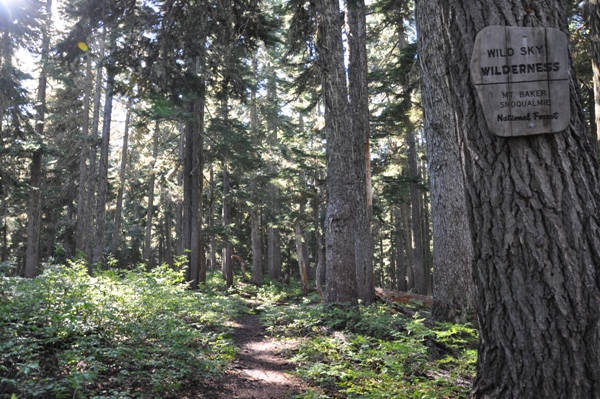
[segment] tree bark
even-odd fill
[[[127,161],[128,142],[132,103],[130,99],[127,107],[121,152],[121,160],[119,176],[119,180],[114,221],[114,229],[111,247],[111,253],[113,257],[117,256],[121,233],[120,231],[121,227],[121,223],[125,180]]]
[[[355,185],[356,177],[353,153],[352,121],[350,117],[350,111],[344,66],[344,54],[341,30],[342,21],[338,1],[318,0],[316,3],[318,30],[317,51],[318,63],[321,69],[323,94],[326,113],[325,113],[327,144],[327,170],[329,199],[325,224],[326,246],[326,276],[327,284],[325,301],[356,304],[358,299],[356,284],[355,236],[354,231],[356,227],[355,214],[356,207],[355,194]]]
[[[108,30],[104,24],[100,42],[99,59],[97,63],[94,102],[94,106],[90,139],[90,156],[88,177],[87,200],[85,201],[84,224],[89,232],[94,232],[94,205],[96,197],[97,171],[97,158],[98,136],[101,104],[102,84],[106,31]],[[94,262],[93,258],[94,252],[94,233],[86,236],[85,249],[86,259],[89,271],[91,274]]]
[[[106,201],[108,185],[108,165],[112,109],[112,101],[113,103],[115,77],[116,71],[114,65],[113,55],[111,53],[107,70],[107,81],[106,85],[101,147],[98,174],[98,190],[96,212],[96,225],[94,241],[93,258],[93,263],[98,264],[103,263],[103,258],[106,240],[105,236],[106,222]],[[114,47],[115,39],[114,35],[111,35],[110,46],[110,52],[112,53]]]
[[[253,176],[250,183],[251,199],[251,207],[250,211],[251,225],[252,268],[251,282],[258,286],[262,285],[262,270],[263,266],[262,261],[261,218],[260,211],[261,204],[259,200],[259,193],[261,189],[258,178],[258,176]],[[251,115],[250,121],[253,141],[258,145],[260,144],[258,114],[257,97],[257,87],[253,87],[251,93],[250,111]],[[258,56],[253,57],[253,74],[258,77]]]
[[[317,291],[320,295],[321,301],[325,301],[325,294],[323,288],[325,284],[325,245],[323,233],[323,221],[325,218],[324,196],[325,198],[324,185],[321,181],[320,176],[321,172],[318,168],[315,173],[314,184],[313,221],[314,225],[316,260],[315,282]]]
[[[594,147],[588,132],[572,64],[570,68],[570,126],[561,133],[514,137],[496,137],[489,128],[469,72],[469,65],[477,32],[487,26],[553,27],[567,32],[565,13],[559,0],[543,0],[525,3],[521,1],[421,0],[417,8],[417,23],[420,39],[420,60],[423,70],[424,90],[434,90],[441,101],[427,105],[425,111],[429,120],[449,109],[453,111],[444,122],[452,127],[452,137],[459,147],[466,192],[468,216],[474,250],[473,271],[477,288],[477,311],[480,329],[477,375],[472,392],[472,398],[598,398],[600,367],[600,280],[598,272],[600,261],[600,229],[598,217],[599,179]]]
[[[213,164],[211,164],[210,167],[209,183],[210,189],[209,222],[209,228],[211,232],[210,239],[210,254],[211,268],[216,270],[217,264],[217,256],[216,258],[217,246],[216,239],[214,231],[215,223],[215,218],[216,198],[215,191],[216,193],[214,178],[214,171]]]
[[[222,221],[225,231],[225,240],[222,258],[222,271],[228,288],[233,286],[233,270],[231,257],[233,253],[232,246],[228,235],[231,234],[230,228],[231,220],[231,204],[228,167],[225,162],[223,165],[223,198],[222,217]]]
[[[184,249],[189,249],[186,279],[191,283],[190,288],[196,289],[200,280],[205,281],[205,266],[203,266],[201,219],[203,171],[203,148],[204,120],[204,88],[202,88],[188,105],[188,119],[185,126],[185,152],[184,167],[183,230],[183,241]],[[195,58],[194,62],[190,62],[190,68],[195,74],[202,73],[203,55]]]
[[[357,289],[358,297],[365,306],[371,304],[375,298],[373,275],[373,248],[371,224],[372,214],[371,204],[370,159],[369,138],[370,134],[369,119],[369,104],[367,80],[366,23],[366,8],[364,0],[355,0],[347,3],[347,10],[349,53],[349,81],[350,111],[352,115],[353,143],[354,165],[356,175],[355,186],[356,211],[355,216],[355,250]]]
[[[396,264],[397,284],[397,289],[400,291],[407,291],[407,261],[404,229],[406,228],[404,224],[402,213],[399,208],[394,208],[395,226],[395,231],[397,260]]]
[[[173,253],[174,253],[173,248],[172,228],[173,224],[172,220],[173,218],[173,204],[169,190],[166,185],[163,185],[161,192],[161,200],[163,203],[164,210],[163,213],[163,219],[165,235],[165,249],[164,262],[168,264],[172,268],[174,264]]]
[[[179,129],[180,135],[178,146],[178,157],[180,164],[183,166],[178,173],[177,178],[177,183],[180,188],[181,186],[182,195],[177,197],[175,207],[176,237],[177,237],[176,252],[177,257],[183,257],[185,245],[184,244],[184,223],[183,216],[184,210],[183,197],[185,196],[184,175],[186,167],[185,164],[185,124],[180,123]]]
[[[30,171],[30,186],[27,233],[27,241],[25,271],[25,278],[33,278],[39,273],[40,259],[39,249],[42,223],[42,213],[41,196],[43,171],[42,162],[43,154],[41,148],[37,148],[32,155],[32,161]],[[43,140],[45,124],[46,96],[48,68],[48,62],[50,47],[50,36],[52,0],[47,0],[46,5],[46,20],[44,24],[42,35],[41,62],[41,70],[38,82],[37,101],[35,123],[35,132],[38,142],[41,147]]]
[[[593,123],[592,124],[595,128],[592,134],[596,141],[600,139],[600,7],[599,0],[587,0],[586,2],[588,14],[588,22],[590,34],[590,39],[591,59],[593,74],[593,87],[594,109],[590,110],[594,116]],[[595,151],[599,151],[597,147]]]
[[[419,188],[417,186],[417,182],[420,178],[417,167],[417,156],[415,135],[410,127],[407,132],[408,156],[409,177],[415,180],[410,183],[411,215],[413,239],[412,258],[412,266],[414,278],[414,292],[418,294],[427,295],[427,286],[426,275],[424,267],[423,250],[421,212]]]
[[[204,157],[203,153],[204,137],[204,89],[203,87],[194,102],[194,109],[195,131],[193,139],[194,155],[194,160],[192,174],[192,181],[194,186],[192,194],[192,209],[191,254],[190,258],[191,268],[196,276],[195,281],[202,284],[206,282],[206,262],[204,262],[203,240],[202,227],[202,201],[203,179]],[[200,64],[204,60],[197,57],[197,67],[198,73],[202,71]],[[195,288],[195,284],[191,285]]]
[[[85,244],[88,239],[86,238],[89,232],[89,226],[86,225],[86,215],[85,217],[87,195],[88,179],[88,173],[87,166],[89,150],[89,123],[90,101],[92,86],[93,82],[92,77],[92,70],[91,55],[88,51],[86,54],[86,77],[83,90],[84,100],[82,128],[82,133],[81,150],[79,166],[79,181],[77,207],[76,244],[76,251],[85,251]]]
[[[152,143],[152,158],[148,189],[147,210],[145,231],[143,253],[143,258],[146,263],[146,266],[149,270],[152,266],[152,227],[154,211],[155,172],[156,161],[158,156],[158,139],[160,132],[160,121],[157,119],[154,127]]]
[[[267,189],[270,199],[270,205],[268,215],[267,240],[267,254],[269,278],[272,280],[280,280],[282,271],[281,250],[280,233],[277,225],[280,206],[279,203],[279,190],[276,185],[269,183]],[[269,146],[274,151],[278,148],[277,125],[278,112],[276,99],[277,97],[277,87],[275,79],[275,72],[272,70],[267,70],[269,77],[267,84],[267,100],[269,105],[266,117]],[[271,161],[267,166],[268,173],[272,175],[276,173],[276,165]]]
[[[449,123],[453,113],[452,104],[443,101],[442,94],[438,87],[433,87],[424,78],[422,91],[425,110],[436,108],[436,112],[427,112],[424,120],[429,166],[429,183],[431,198],[431,210],[433,225],[433,293],[434,299],[432,313],[435,320],[457,322],[476,309],[475,287],[472,275],[472,266],[473,252],[470,229],[467,218],[467,211],[463,178],[460,160],[460,149],[454,134],[455,126]],[[421,38],[421,44],[427,38]]]

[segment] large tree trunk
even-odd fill
[[[40,148],[33,151],[30,172],[30,185],[27,234],[27,241],[25,271],[25,277],[32,278],[38,274],[40,262],[39,255],[39,250],[42,221],[41,188],[43,175],[42,160],[43,156],[41,147],[44,135],[46,103],[46,95],[48,68],[48,62],[50,47],[50,36],[52,0],[47,0],[46,5],[46,19],[43,30],[41,57],[41,68],[38,85],[35,125],[35,132],[38,137]]]
[[[191,284],[191,289],[196,289],[200,280],[205,281],[205,269],[202,264],[202,246],[201,217],[203,173],[203,148],[204,120],[204,90],[202,89],[195,95],[197,96],[189,105],[189,113],[185,128],[185,148],[184,175],[183,179],[184,187],[183,212],[183,241],[184,249],[189,249],[188,262],[188,267],[186,271],[186,278]],[[203,57],[197,57],[194,62],[190,62],[190,67],[196,73],[201,73]]]
[[[462,317],[475,310],[475,290],[471,268],[473,252],[465,199],[465,194],[457,143],[453,138],[453,126],[447,123],[451,109],[444,109],[445,113],[440,112],[427,117],[425,121],[425,130],[427,138],[430,179],[431,204],[433,224],[433,316],[436,320],[457,322]],[[431,102],[441,100],[435,90],[428,88],[423,91],[430,95],[423,100],[430,106]]]
[[[131,114],[131,109],[132,103],[130,98],[128,104],[125,121],[124,131],[122,141],[120,170],[119,175],[119,180],[114,221],[114,225],[111,249],[111,253],[113,257],[117,256],[121,232],[120,233],[121,224],[123,200],[125,180],[125,175],[127,163],[128,140],[129,136],[129,130]]]
[[[327,279],[326,302],[343,302],[353,304],[357,303],[355,247],[355,222],[356,200],[355,183],[356,179],[353,150],[352,126],[344,66],[344,54],[341,28],[342,22],[338,1],[318,0],[316,4],[319,31],[317,45],[318,62],[321,69],[323,94],[326,111],[325,115],[327,142],[327,170],[329,199],[325,224],[326,246]]]
[[[423,84],[423,101],[427,110],[435,108],[436,112],[426,112],[424,123],[427,146],[433,227],[433,291],[434,299],[432,312],[434,319],[441,321],[456,321],[475,310],[475,289],[471,268],[473,253],[470,230],[467,218],[464,185],[459,153],[460,149],[454,133],[456,127],[447,121],[453,120],[452,104],[443,101],[442,92],[438,87],[432,87],[425,78]],[[427,39],[422,36],[421,45]]]
[[[444,122],[454,128],[449,130],[460,149],[466,193],[468,216],[474,251],[473,269],[477,290],[477,310],[480,329],[480,342],[477,371],[472,398],[598,398],[600,367],[600,244],[598,172],[593,143],[590,139],[573,73],[569,79],[571,116],[569,128],[560,133],[513,137],[498,137],[490,130],[468,70],[476,34],[487,26],[553,27],[567,32],[565,13],[559,0],[544,0],[528,3],[516,0],[501,2],[490,0],[420,0],[417,10],[424,98],[434,96],[441,101],[425,101],[425,109],[428,120],[452,110]]]
[[[366,305],[371,304],[375,297],[373,275],[373,249],[371,225],[372,214],[371,205],[370,159],[369,138],[370,134],[369,121],[369,105],[367,81],[366,24],[366,9],[364,0],[358,0],[347,3],[347,18],[349,30],[349,84],[350,108],[352,116],[353,140],[354,167],[356,175],[355,186],[356,213],[355,250],[357,289],[359,299]]]

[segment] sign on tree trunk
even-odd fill
[[[471,75],[481,101],[488,125],[495,134],[501,136],[519,136],[560,132],[568,127],[570,119],[570,109],[567,38],[565,34],[555,28],[536,28],[497,26],[488,26],[477,34],[471,62]]]

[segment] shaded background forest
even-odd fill
[[[254,268],[253,280],[262,280],[259,270],[273,279],[299,275],[299,262],[305,262],[314,279],[318,263],[324,264],[323,223],[327,196],[323,108],[314,41],[316,26],[310,2],[295,0],[169,0],[161,1],[69,0],[59,3],[15,0],[0,3],[0,218],[0,275],[26,275],[31,251],[36,255],[34,275],[43,264],[82,256],[91,264],[132,269],[141,262],[151,267],[163,263],[182,267],[186,247],[199,264],[218,268],[234,254]],[[427,157],[423,135],[412,1],[380,0],[368,2],[367,29],[369,99],[375,286],[405,290],[413,288],[413,267],[424,267],[431,290],[431,233],[428,192]],[[589,36],[581,3],[570,1],[569,7],[572,49],[582,93],[593,112],[592,70],[588,53]],[[188,272],[189,280],[202,281],[202,267]],[[40,215],[37,227],[29,221]]]

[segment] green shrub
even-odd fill
[[[245,306],[239,298],[225,296],[213,290],[191,292],[183,282],[183,275],[163,265],[147,273],[143,267],[127,272],[103,271],[90,278],[84,264],[75,262],[64,266],[48,266],[40,277],[30,280],[3,278],[0,282],[0,290],[3,294],[0,300],[0,398],[15,396],[25,398],[126,398],[147,397],[148,390],[158,397],[177,397],[176,392],[186,386],[202,384],[204,379],[222,371],[224,366],[234,358],[234,350],[225,318],[234,318]]]
[[[324,389],[326,393],[315,390],[304,394],[301,398],[325,398],[329,397],[350,398],[467,398],[475,371],[477,333],[468,325],[443,324],[431,329],[424,324],[424,318],[408,318],[392,311],[385,305],[376,304],[356,309],[320,304],[307,299],[299,303],[287,306],[265,306],[262,320],[273,335],[287,338],[300,338],[299,343],[293,351],[292,361],[296,363],[298,374]]]

